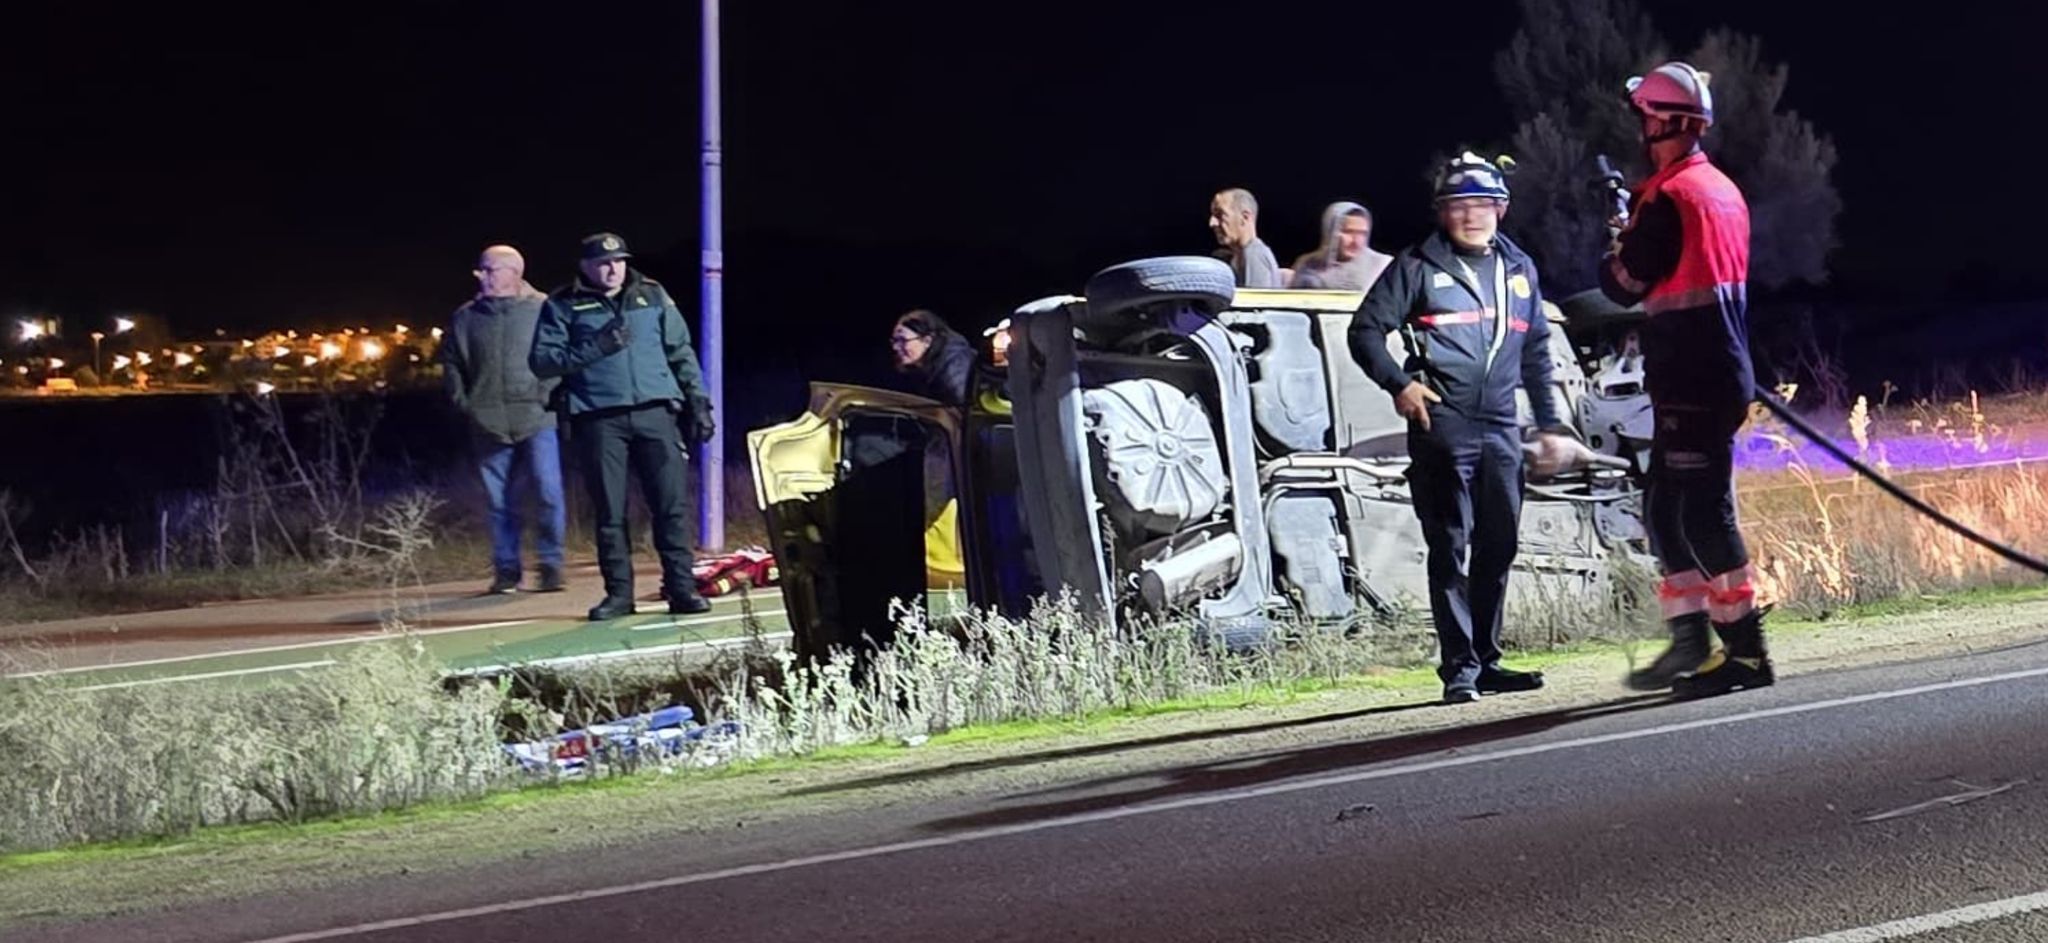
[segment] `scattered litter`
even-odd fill
[[[1376,811],[1376,806],[1368,803],[1360,803],[1348,807],[1337,814],[1336,821],[1341,822],[1361,817]]]
[[[722,761],[738,731],[738,724],[730,721],[709,727],[694,722],[694,712],[686,706],[675,706],[581,729],[565,732],[545,740],[506,744],[505,749],[526,771],[538,773],[548,771],[573,779],[588,774],[594,741],[601,741],[595,749],[610,749],[619,760],[646,758],[658,760],[686,759],[691,765],[710,766]]]
[[[1474,821],[1487,819],[1504,816],[1504,813],[1499,811],[1489,811],[1459,817],[1461,821]]]
[[[747,547],[725,554],[694,561],[692,574],[700,594],[708,597],[725,595],[738,589],[742,584],[756,587],[776,585],[779,581],[779,568],[773,555],[759,547]]]

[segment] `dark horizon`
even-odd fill
[[[816,375],[821,355],[838,355],[847,374],[879,371],[888,322],[901,311],[927,306],[972,333],[1030,298],[1077,290],[1090,272],[1134,256],[1209,252],[1203,213],[1216,188],[1245,185],[1262,200],[1261,233],[1285,262],[1313,246],[1316,215],[1332,199],[1360,199],[1379,216],[1373,243],[1387,252],[1425,233],[1427,157],[1456,147],[1504,141],[1511,130],[1490,67],[1518,23],[1512,2],[1468,5],[1454,24],[1434,12],[1333,4],[1235,14],[909,4],[883,10],[816,4],[781,16],[727,2],[724,15],[728,374]],[[481,18],[447,6],[229,15],[151,10],[96,24],[66,10],[35,10],[6,41],[7,95],[28,160],[5,188],[0,315],[48,311],[77,321],[135,309],[165,317],[181,334],[351,324],[437,325],[474,288],[467,269],[485,243],[519,244],[543,290],[569,278],[575,238],[598,228],[622,232],[686,308],[695,309],[698,217],[697,5],[629,5],[604,16],[513,5]],[[1958,7],[1912,28],[1746,1],[1715,5],[1644,4],[1679,49],[1718,24],[1761,36],[1767,57],[1791,66],[1786,102],[1837,142],[1843,205],[1831,285],[1795,293],[1811,300],[1929,305],[2048,297],[2048,276],[2024,254],[1970,236],[1976,212],[2031,222],[2048,193],[1970,187],[1972,177],[2030,174],[2029,140],[1991,140],[1994,129],[2040,135],[2007,109],[2043,72],[2023,29]]]

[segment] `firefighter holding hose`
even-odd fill
[[[1646,529],[1663,574],[1658,593],[1671,644],[1650,665],[1631,672],[1626,683],[1635,690],[1671,689],[1676,697],[1704,697],[1770,685],[1775,681],[1754,589],[1751,561],[1737,522],[1733,482],[1734,438],[1756,393],[1748,345],[1746,286],[1751,233],[1747,203],[1737,185],[1708,159],[1700,140],[1715,118],[1707,74],[1675,60],[1627,82],[1627,100],[1637,115],[1652,174],[1640,184],[1599,273],[1602,292],[1619,305],[1640,304],[1649,316],[1640,332],[1647,390],[1654,407],[1654,430],[1646,486]]]

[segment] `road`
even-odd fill
[[[1833,943],[1885,939],[1957,941],[2048,939],[2048,643],[1953,658],[1799,676],[1771,689],[1686,705],[1639,697],[1391,736],[1370,736],[997,794],[962,794],[683,840],[659,840],[454,874],[432,873],[38,931],[39,941],[97,940],[424,943],[428,941],[929,940],[1735,941]]]

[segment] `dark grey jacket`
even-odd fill
[[[664,287],[631,268],[618,295],[611,297],[579,280],[552,293],[544,305],[532,340],[529,362],[537,376],[563,378],[566,414],[573,416],[598,410],[634,407],[662,401],[688,414],[710,415],[710,399],[686,323]],[[607,356],[598,345],[597,335],[617,316],[623,316],[631,335],[627,347]]]
[[[468,417],[477,434],[503,445],[522,441],[553,425],[556,419],[546,410],[548,398],[560,380],[538,378],[528,364],[528,353],[545,295],[523,281],[518,295],[502,298],[477,296],[454,311],[436,357],[444,366],[445,387],[452,401]]]

